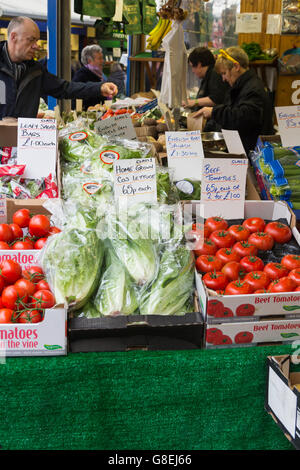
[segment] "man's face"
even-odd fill
[[[104,60],[103,61],[103,56],[102,52],[97,52],[93,54],[93,60],[90,60],[90,64],[96,67],[100,70],[102,71],[103,64]]]
[[[13,31],[11,33],[9,40],[10,48],[12,55],[11,59],[15,62],[21,62],[27,60],[32,60],[35,56],[39,48],[37,42],[40,38],[40,33],[39,29],[35,23],[30,21],[26,21]]]
[[[205,75],[206,71],[206,67],[203,67],[201,63],[198,63],[195,67],[194,65],[190,63],[192,70],[192,71],[196,76],[198,78],[203,78]]]
[[[238,69],[240,68],[238,67],[235,63],[231,69],[224,66],[224,65],[220,67],[219,72],[221,74],[223,81],[226,81],[232,87],[235,82],[239,76],[240,74]]]

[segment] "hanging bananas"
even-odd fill
[[[148,37],[147,40],[147,48],[153,50],[158,50],[161,45],[163,39],[166,35],[171,29],[172,25],[172,20],[170,19],[162,18],[160,15],[158,22],[151,32],[150,32]]]

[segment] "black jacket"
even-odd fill
[[[83,66],[77,70],[74,74],[73,79],[72,77],[72,82],[93,83],[98,83],[100,87],[100,83],[103,82],[107,81],[106,77],[104,75],[102,80],[94,73],[85,66]],[[99,97],[95,96],[91,96],[85,99],[84,98],[82,105],[83,105],[83,109],[86,110],[90,106],[94,106],[100,102],[103,103],[104,99],[99,100]]]
[[[270,135],[274,133],[273,124],[273,106],[269,95],[265,88],[263,83],[253,70],[248,70],[236,80],[228,95],[228,100],[225,104],[214,107],[212,113],[212,119],[216,121],[220,128],[238,131],[246,153],[248,156],[249,151],[254,149],[259,135]]]
[[[86,99],[93,96],[97,97],[98,102],[102,98],[100,92],[100,83],[73,83],[59,78],[52,74],[39,62],[34,60],[26,61],[26,70],[18,86],[15,79],[4,58],[3,51],[4,41],[0,43],[0,120],[4,117],[36,117],[38,110],[41,96],[48,95],[58,99],[71,99],[75,98]]]
[[[216,72],[213,66],[209,66],[205,75],[202,81],[196,97],[197,98],[208,97],[216,104],[222,104],[225,100],[226,94],[230,87],[227,83],[223,81],[221,75]]]

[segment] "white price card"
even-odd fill
[[[222,129],[222,132],[228,152],[232,154],[241,155],[246,155],[246,153],[239,134],[238,131],[234,130],[228,130]]]
[[[94,126],[95,131],[100,135],[106,135],[112,137],[123,138],[129,140],[137,140],[137,136],[133,126],[131,116],[124,114],[119,114],[121,115],[112,116],[106,119],[97,121]]]
[[[300,106],[296,105],[294,106],[275,107],[279,133],[281,137],[282,147],[299,146],[300,144]]]
[[[156,167],[155,158],[141,158],[139,159],[127,159],[114,161],[113,165],[114,181],[114,190],[115,202],[120,205],[129,205],[141,202],[150,202],[157,203]]]
[[[194,130],[196,131],[170,132],[166,132],[166,149],[169,168],[173,169],[173,180],[178,181],[187,178],[201,179],[202,165],[204,159],[204,155],[201,134],[200,130]]]
[[[25,166],[24,178],[36,179],[49,176],[50,174],[55,176],[56,170],[57,148],[57,125],[55,119],[22,118],[18,118],[18,133],[17,156],[17,164]]]
[[[254,13],[240,13],[236,15],[236,33],[261,33],[262,31],[262,13],[258,12]]]
[[[217,216],[228,218],[244,218],[244,207],[247,169],[248,165],[248,159],[214,158],[204,158],[201,186],[201,201],[204,207],[204,217]]]

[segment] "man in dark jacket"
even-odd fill
[[[16,17],[9,23],[7,31],[8,39],[0,43],[0,119],[7,116],[12,117],[36,117],[38,111],[41,95],[49,95],[59,99],[66,99],[79,98],[84,99],[93,96],[97,96],[99,100],[104,96],[108,97],[115,96],[118,91],[116,85],[109,83],[73,83],[59,78],[48,72],[47,68],[34,59],[38,47],[37,42],[40,38],[40,34],[38,26],[32,19],[25,17]]]
[[[202,115],[207,119],[212,119],[216,121],[220,128],[238,131],[246,153],[248,156],[249,151],[254,149],[259,135],[270,135],[274,133],[273,124],[273,106],[263,83],[253,70],[249,70],[249,60],[247,55],[240,47],[230,47],[225,51],[221,50],[216,63],[216,66],[224,81],[228,82],[231,88],[226,103],[212,107],[205,107],[197,112],[197,116]]]

